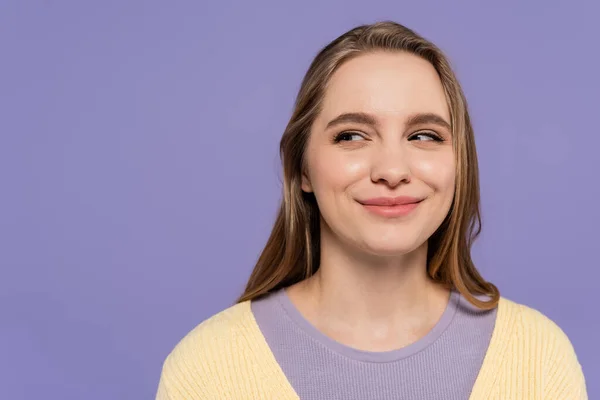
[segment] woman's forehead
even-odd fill
[[[338,68],[329,81],[325,91],[321,109],[322,117],[327,120],[334,118],[339,114],[351,112],[364,112],[383,119],[390,118],[401,118],[418,113],[431,113],[438,114],[449,120],[449,111],[443,87],[440,78],[432,65],[424,59],[407,53],[398,52],[396,53],[376,53],[359,56],[346,62]]]

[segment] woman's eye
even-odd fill
[[[335,141],[335,142],[348,141],[353,141],[362,140],[364,139],[362,135],[358,133],[352,132],[343,132],[336,136]]]
[[[423,132],[415,134],[409,138],[409,140],[426,141],[442,141],[442,139],[437,135],[431,132]]]

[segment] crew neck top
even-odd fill
[[[263,336],[286,377],[300,398],[308,400],[325,399],[465,399],[469,397],[487,351],[496,320],[496,309],[482,311],[475,308],[456,291],[451,291],[447,305],[441,316],[431,330],[418,340],[404,347],[390,351],[374,352],[356,349],[340,343],[321,332],[307,320],[295,306],[283,288],[252,303],[252,311]]]

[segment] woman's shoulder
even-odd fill
[[[185,357],[196,354],[201,351],[204,357],[211,354],[214,348],[221,352],[234,345],[237,340],[241,337],[248,337],[257,333],[249,301],[246,301],[229,307],[213,315],[201,322],[182,338],[169,355],[170,358]]]
[[[564,330],[551,318],[537,309],[501,296],[499,307],[499,318],[507,318],[516,329],[515,334],[522,337],[535,338],[550,340],[557,345],[570,347],[571,343]]]
[[[248,329],[251,321],[252,323],[252,315],[249,301],[238,303],[220,311],[201,322],[185,336],[192,340],[197,337],[203,338],[217,335],[221,337],[226,336],[235,331]]]
[[[585,380],[582,369],[573,345],[570,339],[563,329],[553,320],[545,314],[535,308],[501,297],[499,304],[494,343],[499,351],[499,357],[503,359],[510,358],[512,364],[517,363],[532,371],[537,371],[543,376],[546,383],[544,391],[550,396],[561,391],[565,393],[577,393],[577,398],[587,398],[586,393]]]
[[[212,398],[220,389],[220,385],[235,381],[235,376],[245,364],[245,358],[249,358],[248,348],[252,348],[254,343],[260,343],[261,333],[254,320],[249,300],[229,307],[206,319],[200,323],[182,338],[168,355],[163,363],[157,399],[175,399],[184,398],[191,393],[200,398]],[[259,355],[254,355],[255,360]]]

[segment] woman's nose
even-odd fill
[[[402,183],[406,183],[410,182],[410,170],[407,155],[399,148],[392,149],[388,147],[374,155],[371,170],[371,180],[375,183],[384,183],[391,187],[395,187]]]

